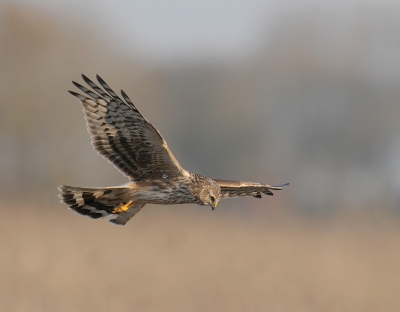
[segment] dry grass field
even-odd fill
[[[143,210],[124,227],[113,226],[104,220],[90,220],[69,211],[63,206],[42,209],[29,205],[3,205],[3,211],[8,211],[0,221],[1,235],[0,280],[0,311],[108,311],[368,311],[400,311],[400,223],[398,219],[379,216],[363,217],[359,215],[328,221],[308,221],[298,218],[290,218],[274,213],[242,217],[185,206],[175,207],[150,207]]]

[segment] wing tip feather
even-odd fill
[[[281,190],[285,187],[289,185],[289,183],[285,183],[283,184],[272,186],[271,185],[270,189],[277,190]]]
[[[96,73],[96,78],[101,85],[106,84],[107,85],[105,81],[97,74]]]
[[[85,98],[86,97],[76,92],[69,90],[67,91],[72,95],[76,97],[80,100],[83,101]]]
[[[87,77],[87,76],[82,73],[81,75],[82,79],[89,85],[94,83]]]
[[[80,89],[82,87],[84,87],[82,85],[74,81],[72,81],[73,84]]]

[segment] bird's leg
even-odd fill
[[[114,214],[117,214],[125,212],[135,205],[137,203],[132,202],[132,200],[131,200],[125,204],[121,203],[120,204],[118,207],[114,208],[115,209],[111,212]]]

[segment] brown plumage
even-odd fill
[[[273,195],[271,190],[279,190],[289,184],[273,186],[251,182],[245,182],[211,179],[198,174],[188,172],[182,168],[168,147],[166,142],[158,130],[142,116],[135,106],[125,93],[121,90],[124,101],[120,99],[108,85],[97,75],[97,79],[103,90],[82,74],[83,80],[93,89],[91,90],[75,82],[72,83],[87,95],[82,95],[72,91],[68,92],[77,97],[81,102],[94,149],[111,163],[121,172],[129,178],[130,182],[119,186],[95,188],[72,187],[63,185],[59,186],[61,202],[66,203],[72,210],[95,219],[111,215],[110,221],[118,224],[123,225],[148,203],[157,204],[171,204],[194,203],[201,205],[210,205],[214,210],[221,198],[228,197],[250,196],[261,198],[261,193],[268,195]]]

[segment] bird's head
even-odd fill
[[[200,198],[203,204],[204,205],[210,205],[213,211],[217,206],[221,198],[221,190],[219,184],[214,181],[215,180],[209,179],[209,184],[208,182],[201,193]]]

